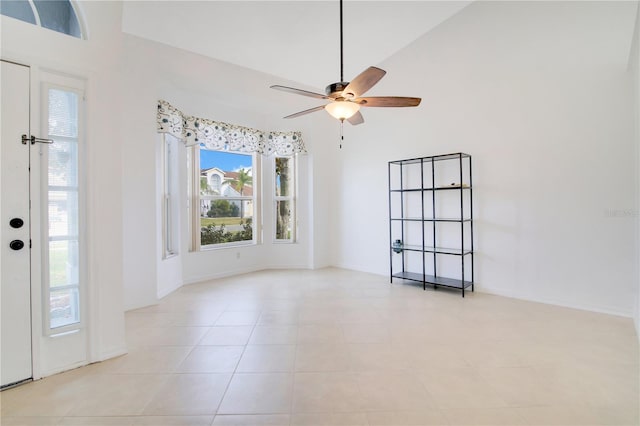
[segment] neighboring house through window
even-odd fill
[[[197,192],[198,217],[196,221],[195,227],[200,229],[199,247],[204,248],[232,244],[248,244],[255,242],[254,227],[257,212],[255,208],[255,193],[254,189],[258,183],[255,172],[257,159],[255,155],[226,151],[208,150],[203,145],[195,148],[197,152],[197,160],[194,165],[199,171],[199,188]]]

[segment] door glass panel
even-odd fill
[[[49,237],[66,237],[71,236],[75,238],[78,234],[78,206],[77,193],[73,191],[49,191],[49,204],[48,208],[49,220]]]
[[[66,288],[68,289],[54,290],[51,291],[51,305],[50,316],[51,328],[56,328],[79,322],[80,318],[78,309],[79,303],[79,293],[77,288]]]
[[[49,162],[48,177],[50,186],[77,186],[77,164],[78,160],[77,155],[77,140],[65,140],[61,137],[56,137],[56,143],[49,146]]]
[[[78,134],[78,95],[74,92],[57,89],[49,89],[49,115],[48,120],[50,136],[63,136],[76,138]]]
[[[78,253],[78,246],[76,241],[52,241],[49,243],[50,263],[49,267],[50,281],[50,285],[52,289],[57,287],[70,286],[77,286],[79,274],[77,261]]]
[[[49,243],[47,247],[48,272],[45,276],[49,295],[49,329],[67,327],[80,322],[80,262],[79,239],[78,160],[78,119],[79,97],[75,92],[51,88],[48,92],[48,138],[53,139],[54,143],[47,146],[47,208],[46,215],[48,224],[47,228]]]

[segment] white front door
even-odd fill
[[[1,61],[1,113],[0,180],[1,198],[0,205],[1,255],[0,259],[1,281],[0,297],[1,301],[1,321],[0,358],[1,386],[5,387],[32,378],[31,298],[30,265],[31,252],[30,231],[29,163],[31,144],[22,142],[22,135],[30,135],[30,68],[8,62]]]

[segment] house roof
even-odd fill
[[[224,177],[227,179],[237,179],[239,176],[239,172],[224,171]]]
[[[216,167],[211,167],[213,168],[201,169],[201,174],[203,174],[212,170],[217,170],[221,173],[223,174],[228,173]]]
[[[250,185],[245,184],[243,188],[242,195],[245,196],[253,196],[253,187]],[[233,182],[235,183],[230,183],[230,185],[236,192],[240,193],[240,191],[237,185],[237,183]]]
[[[237,181],[239,177],[240,173],[233,171],[224,171],[225,181],[233,181],[229,183],[232,188],[239,193],[240,192]],[[253,189],[251,184],[245,184],[243,188],[242,195],[247,196],[253,196]]]

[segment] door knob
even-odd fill
[[[11,249],[16,250],[21,250],[24,246],[24,242],[20,240],[12,240],[9,245]]]
[[[20,218],[12,218],[9,223],[12,228],[16,228],[17,229],[22,227],[24,223],[24,221]]]

